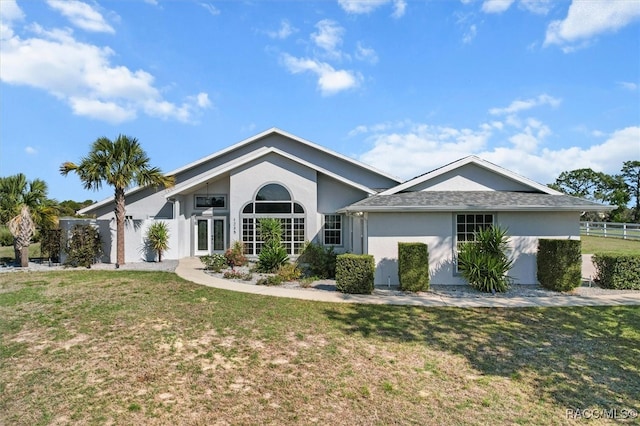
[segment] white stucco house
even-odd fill
[[[508,170],[474,156],[469,156],[405,182],[360,162],[278,129],[273,128],[168,173],[175,176],[175,186],[157,191],[153,188],[133,188],[126,192],[127,225],[125,255],[126,263],[153,260],[144,243],[147,227],[155,221],[165,221],[169,226],[171,238],[164,259],[176,259],[225,251],[235,241],[243,241],[247,256],[257,256],[262,244],[256,232],[257,221],[264,217],[280,218],[285,230],[284,241],[291,256],[296,256],[307,240],[334,246],[337,252],[367,253],[374,256],[376,265],[375,283],[379,285],[398,284],[397,263],[398,242],[423,242],[428,245],[431,280],[433,284],[459,284],[463,282],[456,269],[457,244],[469,238],[478,227],[495,223],[507,229],[515,264],[510,274],[520,284],[536,284],[536,251],[539,238],[580,239],[579,218],[584,211],[608,211],[612,207],[565,195]],[[105,247],[104,262],[116,261],[114,201],[110,197],[79,211],[93,218],[92,223],[99,227]],[[75,221],[61,221],[63,228],[70,229]]]

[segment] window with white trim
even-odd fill
[[[324,244],[329,245],[342,246],[342,216],[337,214],[329,214],[324,216]]]
[[[475,233],[488,228],[492,226],[494,222],[494,214],[466,213],[456,214],[456,239],[457,247],[466,242],[475,241]]]
[[[258,255],[264,243],[259,232],[258,221],[262,218],[274,218],[279,219],[282,225],[282,242],[290,255],[298,254],[302,251],[305,241],[305,211],[302,205],[292,200],[289,191],[282,185],[272,183],[264,186],[257,193],[255,199],[244,206],[241,213],[242,229],[242,238],[245,254],[252,255]]]
[[[196,210],[197,209],[218,208],[222,209],[226,208],[226,195],[195,195],[195,199],[194,201]]]

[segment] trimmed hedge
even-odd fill
[[[374,275],[375,267],[373,255],[342,254],[337,256],[336,261],[336,289],[341,292],[352,294],[372,294],[374,286]]]
[[[400,289],[404,291],[416,292],[428,290],[430,285],[429,272],[429,261],[428,248],[426,244],[418,242],[406,243],[398,242],[398,270]]]
[[[596,253],[593,257],[593,262],[595,266],[598,284],[603,288],[614,289],[627,289],[640,290],[640,256],[635,255],[621,255],[601,253]]]
[[[538,244],[537,259],[537,277],[542,287],[555,291],[563,292],[573,290],[581,285],[582,279],[581,241],[575,240],[540,239]]]

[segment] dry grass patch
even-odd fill
[[[244,294],[196,286],[168,273],[117,271],[71,271],[46,273],[13,273],[0,276],[0,424],[34,425],[39,424],[352,424],[567,424],[566,408],[630,408],[638,405],[640,341],[640,315],[637,308],[487,309],[474,310],[325,304]]]

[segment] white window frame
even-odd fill
[[[478,230],[478,227],[474,226],[469,230],[468,225],[476,225],[477,216],[483,216],[481,223],[483,225],[495,226],[497,214],[493,212],[459,212],[454,214],[453,218],[454,230],[454,245],[455,271],[457,275],[459,272],[457,259],[460,245],[465,242],[474,241],[466,238],[464,241],[459,241],[459,225],[458,220],[459,216],[465,216],[465,229],[463,232],[466,237],[473,236],[474,232]],[[474,224],[467,223],[467,216],[474,216]],[[485,222],[486,216],[491,216],[491,223]]]
[[[212,209],[227,210],[227,194],[194,194],[194,210],[207,210]],[[198,199],[200,198],[211,199],[222,198],[223,202],[223,207],[210,205],[211,206],[198,206]]]
[[[343,215],[333,213],[331,214],[325,214],[323,217],[323,241],[324,245],[329,246],[334,246],[339,247],[343,246],[343,241],[344,220]],[[327,232],[336,232],[338,236],[339,242],[337,243],[331,243],[327,242]],[[328,218],[337,218],[339,223],[339,228],[333,228],[329,229],[327,228]],[[331,220],[335,222],[335,219]]]

